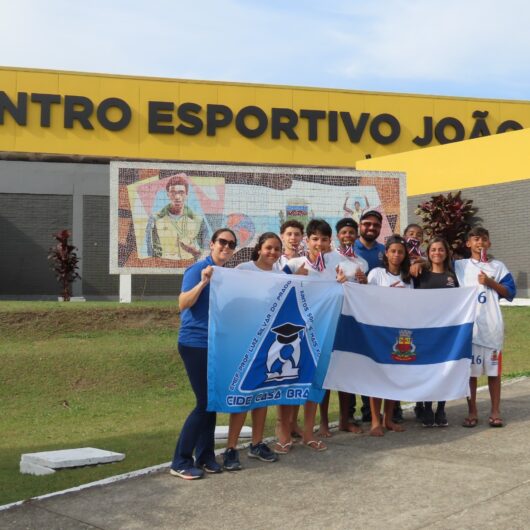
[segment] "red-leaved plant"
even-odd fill
[[[420,204],[415,212],[422,220],[422,225],[426,238],[430,239],[434,237],[442,237],[446,239],[453,251],[455,257],[461,257],[467,255],[466,242],[466,234],[471,228],[471,220],[478,210],[472,206],[473,201],[462,199],[460,190],[455,194],[450,193],[445,196],[442,194],[431,197],[431,200]]]
[[[71,296],[71,285],[76,279],[81,277],[77,272],[79,260],[76,253],[77,248],[68,243],[71,233],[67,230],[62,230],[52,236],[57,240],[57,244],[49,249],[49,253],[48,258],[55,273],[58,281],[62,287],[62,297],[64,301],[69,301]]]

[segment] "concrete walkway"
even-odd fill
[[[424,429],[414,422],[411,410],[406,413],[406,433],[388,433],[383,439],[337,432],[329,441],[329,450],[319,454],[299,445],[278,463],[266,464],[242,458],[245,471],[210,476],[203,480],[188,482],[170,476],[167,471],[25,504],[0,513],[0,528],[4,529],[227,529],[318,528],[343,529],[526,529],[530,527],[530,377],[504,385],[502,406],[506,426],[498,430],[487,425],[489,395],[485,392],[479,393],[481,423],[474,429],[465,429],[459,426],[467,408],[462,400],[448,405],[449,428]]]

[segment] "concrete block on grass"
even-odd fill
[[[228,434],[229,426],[216,426],[215,433],[215,440],[225,440],[228,438]],[[252,431],[251,427],[243,426],[241,432],[239,436],[240,439],[244,439],[246,440],[252,438]]]
[[[31,466],[38,466],[52,470],[64,468],[85,466],[115,462],[125,459],[125,454],[88,447],[82,448],[61,450],[22,454],[20,464],[22,473],[22,468],[32,469]]]
[[[29,462],[23,461],[21,458],[20,465],[20,473],[24,474],[39,475],[46,475],[53,474],[56,472],[55,470],[45,466],[43,466]]]

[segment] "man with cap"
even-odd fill
[[[385,251],[385,246],[377,241],[381,231],[382,225],[382,217],[381,213],[375,210],[369,210],[361,216],[359,229],[359,237],[354,244],[354,252],[368,262],[368,272],[375,268],[383,266],[383,258]]]

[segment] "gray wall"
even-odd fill
[[[39,295],[45,293],[59,293],[59,285],[47,259],[48,250],[55,243],[52,234],[72,225],[72,197],[67,195],[0,194],[0,237],[3,249],[0,264],[0,295]]]
[[[0,298],[55,298],[59,291],[59,287],[47,260],[48,249],[53,243],[52,233],[65,228],[72,230],[72,242],[78,249],[82,280],[74,282],[74,295],[82,295],[89,299],[119,298],[119,277],[108,273],[109,263],[109,165],[104,164],[12,161],[0,160],[0,236],[5,248],[0,263]],[[140,275],[132,277],[133,298],[152,297],[177,297],[180,287],[181,277],[174,275]]]
[[[480,224],[489,230],[492,243],[491,254],[497,259],[505,263],[515,279],[518,290],[517,297],[530,297],[529,281],[530,271],[530,179],[488,186],[462,189],[462,197],[466,199],[472,199],[474,206],[478,208],[477,217],[481,218]],[[419,204],[430,199],[432,194],[409,196],[408,201],[409,222],[418,222],[419,218],[413,213]]]

